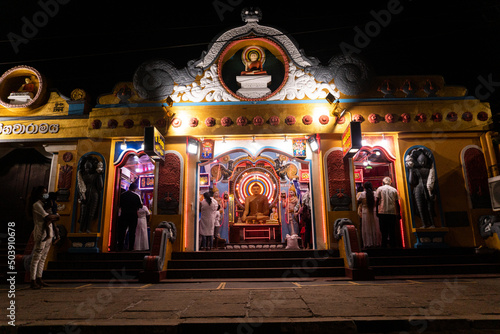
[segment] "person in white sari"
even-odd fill
[[[144,206],[137,211],[138,217],[138,221],[136,229],[136,236],[134,244],[134,250],[149,250],[148,232],[147,225],[148,217],[151,213],[147,207],[148,206],[142,205]]]
[[[359,205],[362,205],[362,235],[363,243],[364,247],[377,247],[381,246],[381,234],[379,226],[379,222],[376,214],[375,205],[376,201],[373,189],[371,182],[365,182],[363,186],[364,186],[364,191],[357,194],[357,200]]]
[[[212,247],[215,224],[215,212],[217,211],[219,204],[215,199],[211,197],[209,192],[203,193],[203,199],[200,203],[200,211],[201,213],[199,225],[199,232],[201,240],[201,250],[205,249],[210,250]]]

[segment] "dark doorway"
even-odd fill
[[[7,222],[15,222],[16,242],[21,243],[26,243],[33,228],[33,222],[27,215],[27,204],[33,187],[41,185],[47,186],[49,181],[51,160],[43,155],[34,148],[18,148],[8,153],[0,159],[0,183],[2,186],[2,199],[0,202],[0,219],[1,233],[7,233]]]

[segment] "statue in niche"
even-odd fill
[[[270,220],[273,221],[278,221],[279,217],[276,207],[277,206],[273,206],[271,209]]]
[[[409,183],[411,188],[415,205],[417,209],[417,214],[420,218],[422,223],[422,228],[434,228],[434,218],[435,214],[434,207],[434,203],[436,196],[434,192],[435,180],[435,170],[434,165],[430,151],[429,151],[424,148],[420,147],[414,149],[406,156],[405,163],[407,170]]]
[[[22,84],[18,90],[11,93],[8,98],[12,104],[20,104],[27,103],[33,100],[36,94],[37,87],[35,77],[26,77],[24,80],[24,84]]]
[[[264,49],[254,45],[245,48],[242,52],[241,58],[245,68],[236,79],[241,88],[236,91],[237,95],[247,98],[261,98],[271,93],[271,91],[268,87],[272,80],[272,76],[267,74],[263,67],[266,58]]]
[[[245,71],[241,71],[241,75],[262,75],[267,73],[263,68],[263,64],[265,60],[265,55],[260,49],[252,48],[247,48],[242,55],[242,60],[245,66]]]
[[[290,226],[291,234],[296,234],[298,235],[300,231],[299,228],[298,216],[298,212],[300,208],[300,202],[295,186],[291,185],[289,189],[288,199],[287,212],[287,222]]]
[[[250,189],[251,195],[245,198],[245,207],[243,215],[242,220],[247,223],[256,223],[254,222],[265,223],[269,218],[269,211],[270,211],[268,199],[265,195],[262,194],[262,190],[261,186],[257,183],[253,183]]]
[[[80,207],[80,214],[79,221],[80,225],[79,232],[84,233],[90,233],[90,225],[93,220],[97,218],[99,209],[98,207],[101,194],[103,187],[103,163],[93,156],[83,157],[80,163],[80,168],[77,176],[78,192]]]
[[[35,87],[35,85],[29,77],[25,78],[25,83],[22,85],[21,86],[18,91],[21,92],[27,92],[31,99],[34,97]]]

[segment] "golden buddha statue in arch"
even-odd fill
[[[263,69],[263,65],[265,61],[265,53],[263,49],[254,45],[243,50],[242,55],[242,61],[245,66],[245,70],[241,72],[241,75],[264,75],[268,73]]]

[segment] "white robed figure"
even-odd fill
[[[147,206],[143,205],[143,207],[137,211],[138,217],[138,221],[136,231],[136,236],[134,244],[134,250],[149,250],[148,234],[147,225],[147,218],[151,213],[147,207]]]
[[[203,199],[200,203],[200,213],[199,232],[201,240],[201,249],[211,249],[212,245],[215,225],[215,213],[217,210],[219,205],[217,201],[207,192],[203,194]]]

